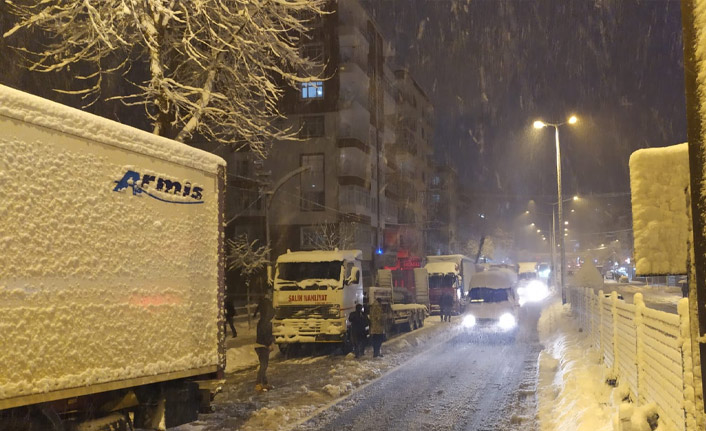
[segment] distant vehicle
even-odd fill
[[[493,271],[475,273],[471,280],[467,313],[463,320],[463,326],[471,333],[486,332],[513,333],[517,328],[519,313],[519,299],[515,289],[517,280],[514,274],[506,270],[501,269]]]
[[[520,280],[530,280],[538,278],[538,262],[519,262],[518,276]]]
[[[467,256],[459,255],[436,255],[434,256],[427,256],[427,263],[425,266],[429,276],[429,296],[431,307],[431,313],[436,314],[440,313],[440,303],[442,295],[450,295],[453,299],[453,314],[458,314],[462,313],[467,302],[467,294],[469,290],[470,282],[471,278],[476,271],[476,267],[474,261]]]

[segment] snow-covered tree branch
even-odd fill
[[[255,273],[263,268],[268,262],[267,256],[269,251],[267,246],[257,246],[258,240],[250,241],[245,233],[233,239],[227,240],[227,251],[228,269],[233,270],[238,270],[243,277],[247,280]]]
[[[19,21],[2,35],[17,50],[25,56],[29,70],[49,72],[71,69],[80,88],[58,90],[82,96],[87,106],[101,98],[119,100],[128,105],[142,106],[152,125],[154,133],[184,142],[195,137],[240,148],[246,146],[262,157],[266,155],[266,142],[289,137],[293,131],[277,129],[275,120],[281,117],[278,104],[286,85],[294,86],[298,83],[320,78],[324,66],[302,57],[298,50],[312,21],[323,14],[324,0],[104,0],[99,2],[84,0],[45,0],[41,2],[14,0],[5,3]],[[37,30],[44,35],[42,48],[33,50],[12,39],[19,32]],[[118,74],[124,81],[121,94],[102,94],[102,82],[106,74]],[[135,69],[141,78],[134,82],[127,78],[135,75]]]

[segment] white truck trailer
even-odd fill
[[[42,430],[166,428],[196,419],[203,391],[196,380],[220,378],[225,367],[222,307],[224,287],[223,224],[225,161],[206,152],[0,85],[0,261],[0,405],[0,430]]]
[[[363,304],[363,289],[361,263],[362,254],[361,250],[336,250],[334,251],[308,251],[288,252],[278,257],[273,286],[274,290],[273,301],[275,312],[273,323],[273,333],[280,350],[285,351],[292,345],[300,343],[346,343],[348,339],[348,317],[358,303]]]

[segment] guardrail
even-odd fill
[[[647,308],[640,293],[635,294],[632,305],[619,298],[617,293],[605,294],[600,290],[597,294],[592,288],[571,288],[568,295],[571,309],[581,328],[591,340],[591,344],[600,352],[607,370],[607,379],[629,391],[629,399],[639,406],[654,403],[659,417],[660,430],[696,431],[693,372],[689,326],[688,298],[681,299],[678,306],[678,315]]]

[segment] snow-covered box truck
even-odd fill
[[[453,303],[452,314],[459,314],[463,311],[467,302],[467,294],[470,288],[470,282],[471,278],[475,272],[475,263],[471,258],[461,255],[435,255],[431,256],[427,256],[427,262],[425,266],[429,276],[429,296],[432,314],[440,312],[441,297],[447,295],[453,297]]]
[[[275,313],[273,321],[273,333],[280,350],[285,351],[289,346],[299,343],[343,343],[347,342],[348,317],[358,303],[363,304],[363,289],[361,263],[362,255],[361,250],[336,250],[334,251],[306,251],[288,252],[278,257],[273,284],[274,289],[273,302]]]
[[[43,430],[165,428],[196,419],[206,380],[219,378],[225,367],[222,313],[224,264],[223,251],[224,160],[199,150],[0,85],[0,341],[0,430]]]

